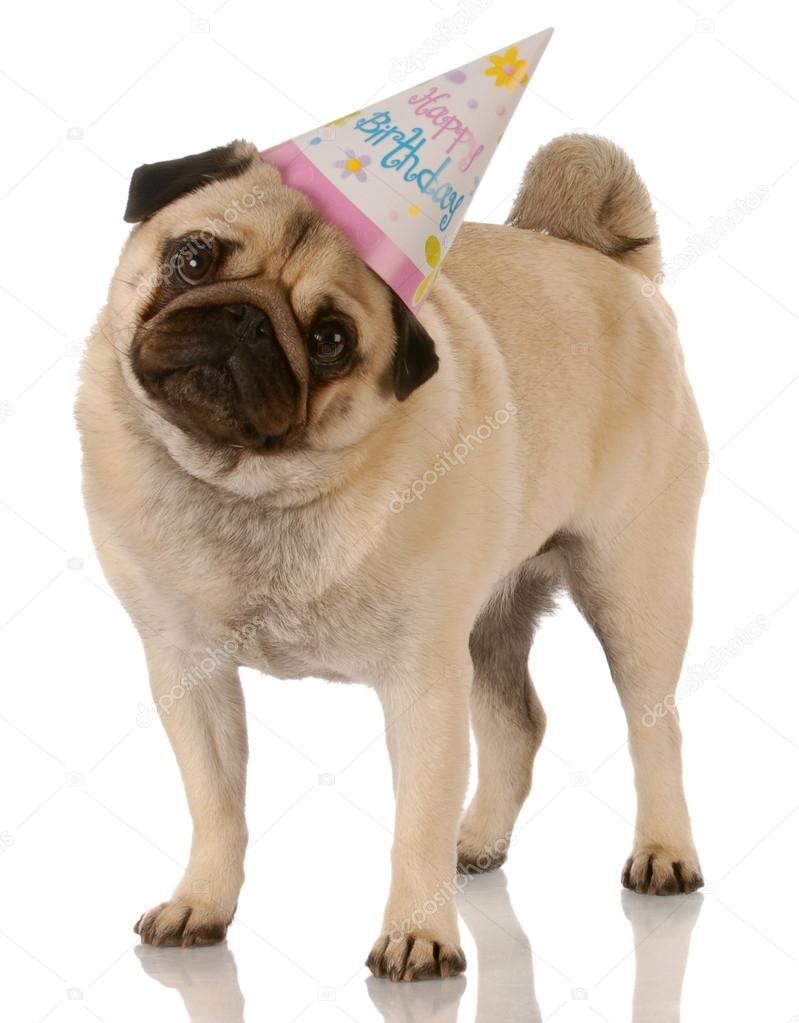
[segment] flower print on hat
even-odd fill
[[[356,156],[354,150],[349,149],[345,151],[346,158],[344,159],[335,161],[334,166],[342,169],[341,177],[346,178],[352,175],[359,181],[364,182],[367,180],[367,173],[365,169],[371,162],[371,157],[367,155]]]
[[[502,54],[495,54],[489,57],[489,65],[484,71],[485,76],[494,76],[494,85],[500,87],[504,87],[511,91],[515,88],[517,84],[526,85],[529,80],[527,72],[528,62],[519,56],[519,50],[517,46],[511,46]]]

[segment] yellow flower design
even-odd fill
[[[438,274],[438,267],[441,260],[441,247],[439,239],[436,236],[432,235],[426,239],[425,246],[425,257],[426,261],[431,268],[431,272],[421,283],[415,292],[413,300],[414,305],[418,305],[421,301],[425,293],[433,282]]]
[[[515,88],[516,84],[526,85],[529,79],[526,70],[528,66],[527,61],[519,57],[518,48],[514,46],[509,48],[504,54],[494,54],[489,57],[491,64],[484,72],[486,76],[495,76],[494,84],[498,87],[504,87],[511,91]]]
[[[353,149],[345,150],[346,159],[335,161],[333,166],[342,169],[341,177],[346,179],[353,174],[358,181],[363,182],[367,180],[367,173],[364,168],[370,165],[372,159],[367,155],[357,156]]]

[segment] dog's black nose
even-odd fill
[[[233,302],[219,305],[187,306],[162,314],[145,330],[131,355],[134,371],[142,385],[174,414],[177,424],[218,442],[254,447],[264,452],[281,446],[296,419],[301,387],[268,312],[250,303]]]
[[[258,307],[243,303],[225,305],[224,310],[231,315],[235,322],[235,330],[239,337],[253,336],[258,333],[269,336],[272,332],[272,325],[266,313]]]

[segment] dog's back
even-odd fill
[[[628,156],[611,141],[587,135],[566,135],[547,144],[530,161],[506,225],[465,223],[447,258],[444,272],[487,322],[507,364],[514,390],[529,391],[529,385],[546,376],[549,388],[570,390],[577,407],[595,403],[608,382],[601,373],[609,373],[634,396],[658,387],[667,403],[676,396],[682,409],[662,409],[668,420],[692,407],[693,400],[684,377],[675,317],[657,284],[661,266],[660,238],[649,194]]]
[[[556,138],[531,159],[506,225],[466,223],[448,255],[444,272],[488,324],[504,361],[513,398],[522,411],[518,427],[532,500],[546,477],[550,494],[570,495],[570,512],[588,514],[596,502],[628,508],[640,489],[658,489],[704,447],[704,435],[684,368],[674,315],[656,283],[662,260],[655,216],[647,190],[626,154],[610,141],[585,135]],[[619,484],[620,478],[631,484],[628,493]]]
[[[448,255],[445,271],[491,323],[498,304],[524,302],[530,311],[546,317],[549,300],[588,311],[594,291],[599,306],[618,308],[616,300],[630,290],[631,299],[656,299],[647,305],[674,320],[656,285],[663,264],[656,218],[648,192],[626,152],[609,140],[588,135],[573,134],[557,138],[540,149],[530,161],[505,226],[466,222]]]

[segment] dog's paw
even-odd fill
[[[491,841],[486,843],[470,840],[463,836],[458,840],[457,851],[457,869],[460,874],[468,875],[487,872],[497,869],[503,865],[507,858],[507,847],[505,843]]]
[[[134,926],[134,932],[140,936],[142,943],[157,946],[171,946],[188,947],[212,945],[224,940],[228,926],[232,919],[232,913],[228,916],[222,915],[217,905],[199,900],[176,898],[158,905],[142,916]]]
[[[435,935],[427,931],[416,931],[401,935],[383,934],[376,942],[365,963],[376,978],[386,977],[393,982],[420,979],[455,977],[466,969],[465,955],[458,945],[437,941]]]
[[[661,846],[637,848],[628,859],[622,873],[621,882],[624,887],[640,894],[669,895],[694,892],[705,884],[695,853],[682,851],[670,850]]]
[[[457,846],[457,868],[459,873],[467,875],[492,871],[502,866],[506,860],[511,837],[509,832],[497,827],[493,829],[475,824],[468,812],[461,825]]]

